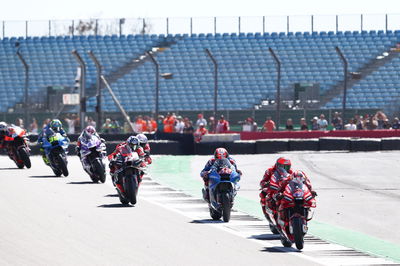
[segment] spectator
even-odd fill
[[[207,126],[207,122],[205,118],[204,120],[203,114],[201,112],[199,115],[198,113],[198,118],[196,122],[196,128],[198,128],[201,123],[205,125],[203,126]]]
[[[112,119],[108,118],[104,121],[106,122],[102,125],[102,129],[101,129],[103,133],[107,134],[111,133],[112,125],[111,120]]]
[[[397,118],[396,116],[393,120],[392,125],[392,129],[400,129],[400,124],[398,116]]]
[[[34,134],[37,134],[38,132],[38,126],[36,118],[32,118],[32,122],[29,127],[29,131]]]
[[[308,125],[305,118],[301,118],[300,121],[300,130],[308,130]]]
[[[50,122],[52,120],[50,118],[46,118],[43,122],[42,127],[42,129],[47,126]]]
[[[327,130],[328,123],[326,119],[325,120],[325,115],[323,114],[321,114],[319,119],[317,121],[319,127],[319,131],[320,130],[322,131]]]
[[[198,143],[201,141],[203,135],[208,134],[208,130],[206,129],[204,124],[200,122],[199,127],[195,132],[194,134],[195,142]]]
[[[348,125],[347,123],[344,127],[345,130],[357,130],[357,125],[355,124],[353,119],[349,119]]]
[[[137,133],[141,133],[147,131],[147,123],[143,120],[141,115],[138,115],[136,118],[135,122],[133,128],[134,126],[134,131]]]
[[[67,124],[68,129],[67,134],[74,134],[75,132],[75,121],[72,116],[73,115],[68,115],[68,116],[64,118],[64,120]]]
[[[241,123],[243,123],[242,127],[242,131],[247,132],[256,132],[258,128],[257,124],[252,117],[248,117],[244,122]]]
[[[164,132],[167,133],[172,133],[174,132],[175,120],[175,114],[173,113],[168,113],[166,117],[163,122],[164,126]]]
[[[285,125],[286,130],[291,131],[294,129],[293,124],[293,122],[291,118],[288,118],[286,122],[286,127]]]
[[[183,131],[183,133],[188,134],[192,134],[194,133],[194,129],[192,123],[187,116],[186,118],[185,116],[184,121],[185,125]]]
[[[26,128],[24,126],[24,122],[22,118],[17,118],[15,122],[15,125],[21,127],[22,128]]]
[[[128,115],[129,124],[128,122],[126,121],[124,121],[123,128],[123,133],[133,133],[133,132],[132,128],[133,126],[134,129],[134,125],[131,121],[130,117]],[[129,125],[130,122],[130,125],[131,123],[132,127]]]
[[[311,121],[311,130],[319,130],[320,128],[318,122],[318,117],[315,116]]]
[[[384,119],[382,127],[382,129],[391,129],[391,124],[389,123],[389,119],[385,118],[387,119]]]
[[[377,129],[378,125],[378,121],[372,117],[370,118],[368,118],[365,123],[365,128],[368,130],[373,130]]]
[[[208,129],[209,133],[215,133],[216,127],[215,119],[212,115],[211,117],[210,115],[208,125]]]
[[[270,132],[275,130],[276,129],[275,122],[270,118],[272,117],[267,117],[265,123],[263,125],[262,131]]]
[[[96,123],[93,119],[92,117],[88,117],[87,120],[87,126],[94,126],[92,127],[96,128]]]
[[[225,133],[229,131],[230,129],[229,122],[226,120],[225,120],[223,115],[221,115],[219,120],[216,126],[216,131],[214,132],[219,133]]]
[[[358,130],[362,130],[364,129],[363,116],[361,116],[357,114],[356,113],[354,120],[353,120],[356,125],[357,129]]]
[[[146,116],[145,115],[144,119],[146,123],[147,127],[147,131],[150,132],[155,132],[157,129],[157,123],[152,117]]]
[[[386,119],[387,121],[387,117],[382,111],[378,111],[373,118],[375,121],[376,119],[377,124],[377,128],[379,129],[383,129],[384,128],[383,125],[385,121]]]
[[[343,123],[342,119],[337,111],[336,113],[335,111],[334,116],[332,120],[332,125],[335,131],[336,130],[343,130]]]
[[[163,115],[159,115],[157,121],[157,132],[164,132],[164,125],[163,120],[164,122],[164,117]]]
[[[185,124],[182,117],[180,115],[179,117],[178,115],[177,120],[175,124],[175,132],[177,133],[181,133],[182,135],[183,131],[183,130],[185,126]]]
[[[120,133],[120,126],[119,122],[115,119],[112,119],[111,122],[111,133],[116,134],[116,133]]]

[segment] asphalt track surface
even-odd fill
[[[33,165],[31,169],[18,170],[6,156],[0,156],[0,265],[140,265],[253,265],[257,264],[292,265],[313,265],[319,260],[310,260],[293,252],[281,252],[285,249],[268,249],[255,242],[206,223],[198,223],[189,216],[165,207],[162,201],[148,200],[145,183],[140,189],[138,205],[126,208],[120,204],[108,176],[107,184],[92,184],[82,169],[77,157],[69,157],[70,177],[54,177],[51,170],[36,156],[32,157]],[[266,167],[274,162],[279,155],[287,156],[292,160],[293,168],[306,171],[319,195],[317,201],[318,206],[314,220],[358,232],[399,245],[400,233],[396,230],[400,216],[399,204],[400,178],[399,152],[349,153],[313,153],[309,152],[265,155],[236,155],[235,159],[244,173],[238,195],[256,204],[258,200],[258,183]],[[192,156],[188,167],[190,178],[199,182],[198,172],[204,165],[209,156]],[[154,167],[163,157],[155,157]],[[182,158],[176,156],[172,159],[178,161]],[[197,192],[202,187],[194,187]]]
[[[194,223],[192,219],[141,198],[135,207],[125,207],[121,205],[109,180],[104,184],[92,184],[89,178],[84,172],[77,157],[69,157],[70,176],[66,177],[54,177],[50,168],[45,167],[39,156],[32,157],[32,168],[20,170],[5,156],[0,156],[0,163],[0,265],[258,265],[272,262],[276,265],[315,265],[316,263],[303,258],[282,252],[266,252],[262,246],[254,242],[206,224]]]

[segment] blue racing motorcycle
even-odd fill
[[[239,189],[239,185],[237,184],[240,179],[240,174],[236,170],[235,166],[232,165],[228,159],[218,159],[214,164],[210,170],[208,175],[209,181],[209,205],[210,215],[214,220],[218,220],[222,217],[224,222],[229,222],[231,214],[231,210],[237,190]]]
[[[48,137],[43,137],[43,147],[47,158],[50,164],[49,165],[52,169],[56,176],[61,176],[62,173],[66,177],[69,174],[67,166],[68,161],[67,160],[67,150],[69,142],[68,139],[63,136],[59,133],[55,133]]]

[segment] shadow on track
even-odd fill
[[[89,184],[97,184],[99,183],[95,183],[91,181],[80,181],[76,182],[69,182],[66,184],[76,184],[80,185]]]
[[[290,248],[282,247],[265,247],[264,249],[260,250],[261,252],[278,253],[301,253],[301,251],[291,247]]]
[[[211,224],[222,223],[226,223],[221,220],[206,219],[202,219],[200,220],[194,220],[189,223],[202,224]]]
[[[116,203],[114,204],[105,204],[97,206],[97,207],[102,208],[129,208],[134,207],[134,206],[126,204]]]
[[[31,178],[65,178],[62,176],[58,177],[54,175],[44,175],[42,176],[28,176]]]
[[[103,197],[118,197],[118,194],[108,194]]]
[[[276,234],[261,234],[259,235],[253,235],[250,237],[249,237],[250,239],[265,240],[280,240],[280,235]]]
[[[19,170],[21,170],[17,167],[3,167],[5,168],[0,168],[0,170],[16,170],[14,169]]]

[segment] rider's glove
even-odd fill
[[[237,173],[240,175],[242,175],[242,171],[241,170],[237,170]]]
[[[314,197],[318,196],[317,192],[315,191],[311,191],[312,196]]]

